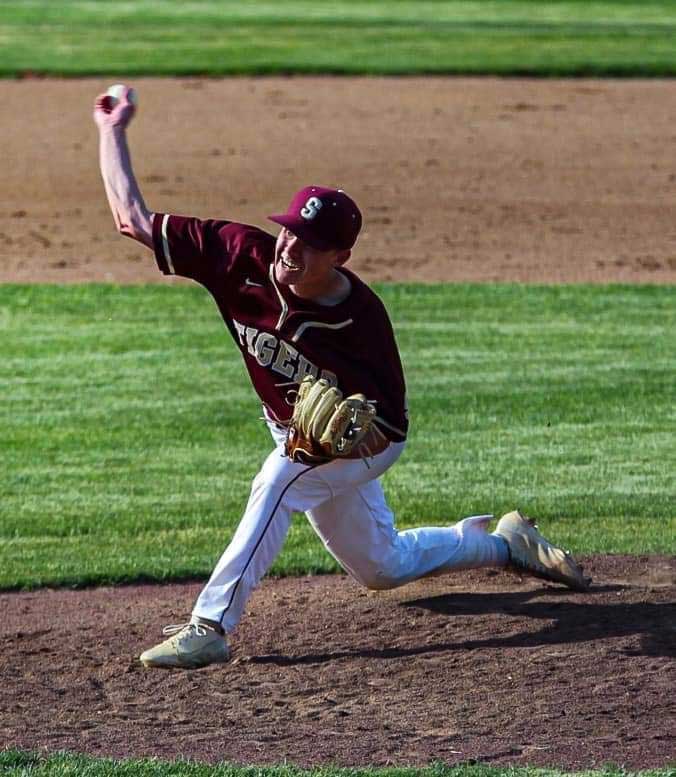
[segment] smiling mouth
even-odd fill
[[[302,269],[301,266],[294,263],[286,257],[282,256],[281,259],[281,263],[284,268],[291,271],[296,271]]]

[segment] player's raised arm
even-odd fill
[[[105,189],[117,230],[122,234],[153,248],[152,231],[152,213],[145,204],[133,171],[126,135],[126,129],[134,115],[136,108],[133,90],[126,87],[119,91],[119,98],[109,92],[98,96],[94,108],[94,119],[99,131],[99,162]]]

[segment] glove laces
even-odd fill
[[[357,450],[366,467],[370,469],[370,465],[368,459],[373,459],[374,455],[366,442],[362,442],[357,446]],[[374,431],[379,438],[383,439],[388,439],[376,423],[372,423],[369,429]]]

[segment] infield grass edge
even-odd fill
[[[610,764],[598,769],[571,771],[554,768],[526,767],[498,767],[476,764],[450,766],[438,762],[427,767],[345,768],[325,766],[306,769],[291,765],[267,766],[241,766],[224,762],[214,765],[182,760],[167,761],[159,759],[121,759],[97,758],[81,754],[62,752],[47,755],[37,752],[12,749],[0,752],[0,773],[5,777],[74,777],[82,775],[89,777],[336,777],[674,777],[675,767],[629,771],[620,766]]]

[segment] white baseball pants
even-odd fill
[[[280,551],[289,528],[293,512],[304,512],[327,549],[345,571],[360,583],[371,589],[393,588],[430,574],[484,566],[504,566],[507,562],[507,546],[502,538],[487,533],[486,528],[492,516],[484,515],[467,518],[450,527],[416,529],[397,531],[378,478],[400,457],[405,443],[391,443],[386,450],[370,459],[368,468],[362,459],[340,459],[315,467],[292,462],[284,454],[284,429],[269,423],[276,445],[254,479],[246,510],[234,535],[197,600],[192,615],[220,623],[227,634],[237,625],[252,591],[269,568]]]

